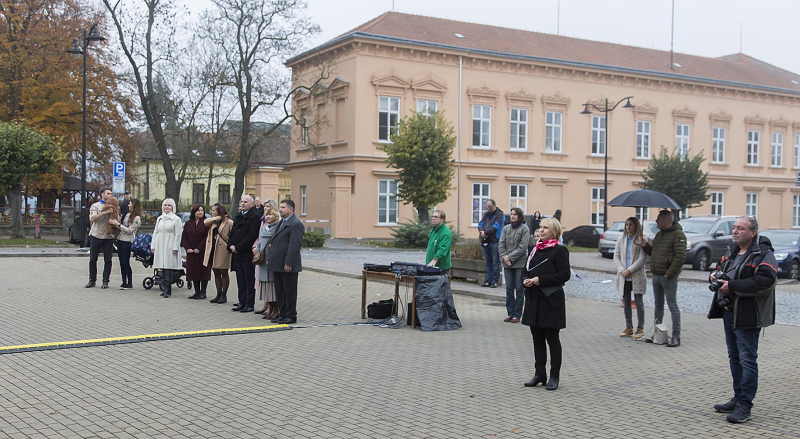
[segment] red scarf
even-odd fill
[[[554,247],[558,245],[558,240],[554,239],[551,239],[546,241],[539,240],[534,247],[529,256],[527,260],[526,266],[530,271],[530,262],[535,254],[537,250],[541,250]]]

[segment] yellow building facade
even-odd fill
[[[414,209],[397,201],[397,172],[386,167],[380,145],[388,141],[397,121],[415,111],[441,110],[456,129],[459,141],[453,155],[456,171],[449,199],[436,207],[446,210],[448,221],[471,238],[490,197],[505,211],[519,205],[527,213],[552,214],[560,208],[565,230],[584,224],[603,225],[606,154],[608,162],[608,198],[642,186],[642,173],[664,145],[671,153],[704,156],[711,198],[700,207],[689,209],[688,215],[756,215],[763,228],[800,227],[800,191],[795,185],[795,174],[800,171],[800,77],[742,54],[717,59],[675,54],[673,66],[666,52],[391,12],[286,62],[293,71],[293,87],[313,83],[321,59],[334,59],[334,75],[315,88],[295,95],[294,108],[308,120],[323,120],[327,123],[304,130],[299,124],[291,127],[291,196],[298,203],[297,214],[306,221],[328,221],[333,238],[386,238],[397,223],[413,218]],[[582,114],[585,103],[603,107],[630,95],[634,109],[616,108],[605,121],[602,113]],[[636,214],[641,218],[655,219],[656,209],[608,208],[608,223]]]

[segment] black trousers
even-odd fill
[[[297,319],[297,312],[296,308],[298,295],[297,291],[298,281],[298,273],[289,273],[275,271],[274,273],[274,285],[280,311],[280,317],[295,320]]]
[[[89,236],[90,248],[89,275],[89,281],[97,281],[97,264],[100,252],[103,251],[104,260],[103,281],[108,281],[110,277],[112,269],[113,247],[114,239],[99,239],[93,236]]]
[[[234,258],[232,261],[233,268],[236,274],[238,289],[238,302],[240,307],[248,307],[253,308],[255,300],[255,266],[251,260],[243,260]]]
[[[559,378],[562,361],[562,348],[559,336],[559,329],[547,328],[538,328],[532,327],[530,328],[533,339],[535,362],[535,374],[544,377],[546,376],[547,350],[548,344],[550,349],[550,377]]]

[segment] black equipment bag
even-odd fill
[[[374,302],[367,306],[367,314],[369,318],[374,319],[384,319],[388,318],[393,315],[397,315],[397,306],[392,298],[388,300],[382,300],[378,302]]]
[[[378,272],[391,272],[391,267],[388,265],[377,264],[369,263],[364,263],[363,268],[365,271]]]

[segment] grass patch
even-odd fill
[[[36,246],[48,246],[69,247],[70,243],[48,239],[22,238],[0,238],[0,247],[13,247]]]
[[[598,248],[590,248],[575,246],[564,246],[571,252],[598,252]]]

